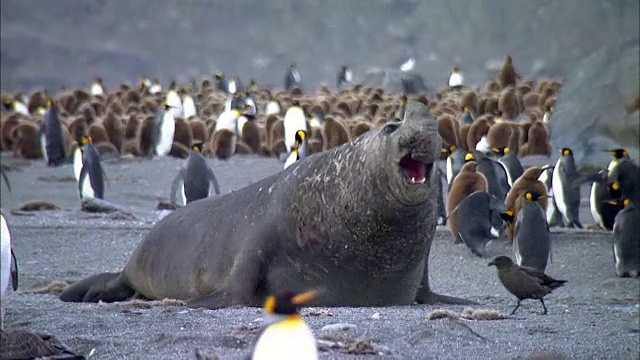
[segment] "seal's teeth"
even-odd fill
[[[410,182],[413,184],[417,183],[416,182],[416,181],[415,177],[412,177]]]
[[[420,184],[424,184],[426,180],[426,178],[424,177],[418,181]]]

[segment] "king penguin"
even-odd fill
[[[613,158],[610,162],[607,169],[608,172],[611,173],[617,165],[622,159],[629,159],[629,157],[628,153],[626,149],[620,148],[615,148],[617,149],[611,149],[606,151],[613,156]]]
[[[454,180],[454,179],[460,171],[465,162],[465,151],[455,145],[451,145],[446,149],[442,149],[448,153],[446,163],[446,176],[448,187],[448,193]]]
[[[507,145],[507,147],[493,148],[492,152],[499,156],[498,162],[503,166],[508,177],[508,184],[512,187],[515,181],[523,174],[524,170],[520,161],[514,151],[510,151],[510,149]]]
[[[244,91],[244,86],[239,77],[237,74],[234,74],[231,79],[232,80],[228,81],[227,88],[227,92],[230,94],[235,94]]]
[[[465,156],[465,162],[472,161],[477,161],[477,170],[484,175],[488,182],[489,192],[501,201],[505,200],[507,194],[511,188],[508,181],[508,176],[506,170],[501,164],[485,155],[484,153],[476,150],[470,150]]]
[[[610,172],[609,171],[607,182],[609,190],[614,198],[624,197],[630,200],[636,207],[640,207],[640,172],[638,166],[630,159],[620,159]]]
[[[613,250],[616,272],[617,276],[622,277],[628,276],[633,277],[638,277],[640,273],[640,213],[635,205],[628,199],[619,199],[611,201],[624,208],[616,215],[613,231]]]
[[[340,69],[337,76],[336,88],[341,89],[343,85],[351,84],[353,80],[353,75],[352,71],[348,66],[344,65],[340,67]]]
[[[286,169],[294,163],[299,160],[304,158],[308,156],[307,143],[307,134],[305,130],[298,130],[295,135],[295,142],[293,150],[285,162],[284,169]]]
[[[165,103],[156,111],[155,125],[155,153],[159,156],[163,156],[168,155],[172,147],[175,130],[175,119],[173,115],[170,111],[171,107],[169,104]]]
[[[553,199],[563,219],[564,225],[571,228],[575,227],[582,228],[579,218],[580,196],[580,187],[577,182],[580,176],[576,168],[572,150],[568,148],[563,148],[560,150],[562,155],[558,160],[554,168],[552,179]]]
[[[295,137],[298,130],[308,131],[306,117],[304,111],[300,105],[297,101],[293,101],[292,105],[288,108],[284,118],[285,138],[284,139],[286,148],[289,153],[294,150],[295,142]]]
[[[547,190],[548,197],[553,199],[552,201],[548,201],[545,211],[547,223],[551,227],[557,226],[562,227],[564,226],[561,215],[553,198],[553,193],[552,180],[554,168],[550,165],[546,165],[542,167],[543,171],[538,178],[545,186]]]
[[[168,89],[165,102],[169,107],[168,113],[171,113],[174,118],[183,116],[183,112],[182,103],[181,99],[176,88],[176,82],[172,81]]]
[[[47,108],[42,125],[40,128],[40,134],[39,138],[42,151],[45,161],[50,166],[61,166],[66,160],[62,129],[62,125],[58,115],[57,106],[51,99],[47,99]]]
[[[265,314],[270,318],[268,324],[262,331],[253,349],[251,360],[270,360],[274,359],[287,360],[314,360],[318,358],[316,340],[310,328],[298,313],[299,306],[316,298],[316,292],[307,292],[295,295],[289,292],[275,296],[271,295],[266,298],[264,305]]]
[[[269,99],[265,105],[265,115],[268,116],[273,114],[278,115],[280,114],[281,110],[280,102],[277,100],[270,94]]]
[[[513,245],[514,254],[518,265],[532,267],[544,272],[551,255],[551,245],[549,229],[545,216],[541,207],[537,204],[538,198],[545,195],[529,191],[523,195],[521,209],[517,212],[517,216],[514,230]]]
[[[76,146],[73,155],[73,166],[74,174],[76,181],[79,181],[82,168],[83,164],[83,154],[82,150],[83,146],[87,145],[91,138],[88,136],[84,136],[74,143]]]
[[[12,288],[16,292],[18,285],[18,270],[17,261],[11,245],[11,234],[4,215],[0,213],[1,241],[0,267],[1,281],[1,295],[4,299],[4,296],[11,280]]]
[[[159,79],[155,78],[154,79],[149,89],[149,93],[153,95],[153,94],[157,94],[161,92],[162,90],[162,86]]]
[[[301,85],[301,78],[299,73],[297,69],[297,64],[293,61],[289,66],[289,67],[285,76],[284,86],[286,91],[288,91],[292,89],[292,88],[296,86],[300,87]]]
[[[188,119],[193,116],[197,116],[197,110],[196,106],[195,101],[191,92],[191,87],[182,87],[182,107],[183,115],[184,119]]]
[[[454,66],[451,71],[449,77],[448,84],[450,88],[455,90],[459,90],[462,88],[463,84],[463,75],[461,70],[459,66]]]
[[[503,203],[487,192],[483,191],[476,191],[463,199],[452,212],[449,216],[455,216],[457,220],[457,227],[458,235],[465,245],[470,249],[472,253],[480,257],[484,257],[484,251],[487,243],[496,238],[494,231],[495,228],[500,228],[503,223],[499,215],[507,210]]]
[[[201,155],[203,144],[199,142],[194,144],[190,150],[189,155],[185,162],[185,166],[181,169],[172,183],[170,200],[172,204],[177,205],[176,194],[179,190],[182,197],[182,206],[194,201],[205,198],[211,195],[212,189],[216,195],[220,194],[219,184],[211,168],[207,163],[205,158]]]
[[[602,170],[591,177],[592,183],[590,194],[590,210],[593,218],[597,225],[601,227],[604,230],[612,231],[615,221],[615,217],[620,209],[616,206],[608,202],[614,199],[613,198],[607,188],[607,184],[608,170]]]
[[[104,95],[105,91],[103,86],[103,82],[102,78],[98,77],[97,76],[91,86],[91,93],[93,96],[100,95]]]
[[[83,143],[87,142],[82,148],[82,166],[78,181],[78,186],[80,197],[81,199],[90,198],[95,198],[104,199],[104,172],[100,160],[100,154],[90,138],[83,139]]]
[[[217,90],[224,92],[228,92],[228,83],[224,75],[221,71],[217,71],[215,74],[215,86]]]

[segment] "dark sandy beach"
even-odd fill
[[[163,214],[155,209],[159,200],[168,199],[171,182],[182,160],[167,158],[148,160],[123,160],[103,163],[110,183],[104,198],[125,207],[132,215],[98,215],[81,212],[71,165],[50,169],[41,161],[22,163],[3,153],[2,165],[23,165],[8,173],[13,191],[2,188],[2,207],[11,228],[14,248],[20,267],[20,286],[17,293],[10,292],[6,300],[5,327],[25,327],[32,331],[54,334],[73,349],[86,354],[95,348],[94,359],[193,359],[196,348],[222,359],[237,359],[245,355],[255,338],[255,328],[261,324],[262,311],[256,308],[237,308],[212,311],[175,306],[137,307],[118,304],[85,304],[63,303],[53,295],[26,294],[22,292],[59,280],[74,281],[98,272],[119,271],[147,232]],[[342,340],[351,345],[351,350],[371,350],[379,355],[354,355],[335,349],[321,352],[321,357],[328,359],[382,358],[397,359],[505,359],[524,358],[537,351],[547,351],[567,358],[614,359],[638,359],[640,351],[640,280],[616,278],[613,267],[610,234],[602,231],[553,229],[553,262],[547,269],[548,274],[569,281],[547,298],[548,316],[540,315],[540,302],[525,301],[516,315],[505,320],[483,321],[427,320],[426,314],[442,306],[411,306],[376,308],[321,308],[305,309],[306,318],[317,337]],[[488,259],[475,257],[463,245],[453,245],[449,231],[439,226],[430,258],[431,286],[437,292],[469,298],[482,303],[477,308],[493,309],[508,314],[517,301],[499,284],[494,267],[487,267]],[[228,162],[209,160],[224,192],[230,192],[283,169],[278,160],[253,157],[234,157]],[[48,200],[63,210],[24,214],[8,212],[31,200]],[[581,216],[584,225],[593,223],[588,207],[588,188],[584,186]],[[511,254],[503,240],[489,244],[490,255]],[[338,330],[323,329],[327,324],[351,324],[338,326]],[[448,306],[459,313],[464,307]]]

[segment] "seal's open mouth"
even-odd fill
[[[432,164],[426,164],[418,160],[412,158],[410,153],[402,157],[399,163],[400,169],[408,183],[413,184],[424,184],[431,168]]]

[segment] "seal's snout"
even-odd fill
[[[429,176],[431,172],[432,163],[427,164],[419,160],[413,159],[410,153],[400,159],[399,165],[402,172],[406,181],[411,184],[424,184]]]

